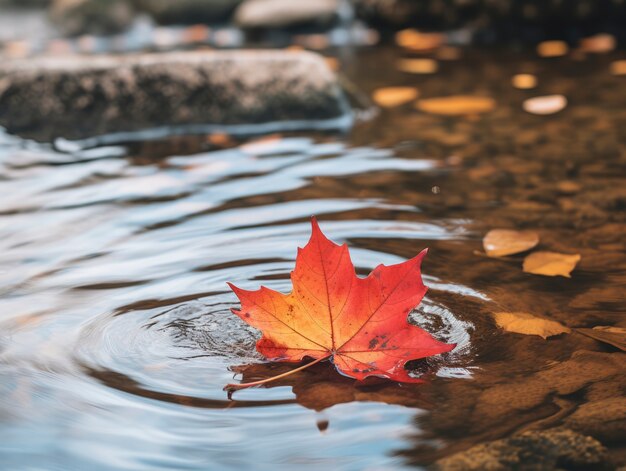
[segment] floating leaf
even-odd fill
[[[567,254],[545,251],[540,251],[529,254],[524,260],[523,265],[523,272],[547,276],[563,276],[569,278],[571,273],[574,269],[582,257],[578,254]]]
[[[422,99],[417,102],[416,106],[419,110],[430,113],[449,116],[453,116],[482,113],[492,111],[495,107],[495,101],[490,97],[472,96],[458,95],[445,97]]]
[[[435,73],[438,69],[438,64],[435,60],[427,58],[421,58],[419,59],[400,59],[397,63],[397,68],[401,71],[409,73],[418,74],[430,74]]]
[[[417,98],[418,94],[418,90],[413,87],[384,87],[376,90],[373,95],[373,99],[379,106],[386,107],[395,107],[409,102]]]
[[[545,339],[549,337],[565,333],[569,333],[572,331],[558,322],[542,318],[523,312],[498,312],[493,314],[494,320],[498,326],[508,332],[530,335],[535,335],[540,336]]]
[[[596,326],[591,329],[587,328],[575,329],[580,333],[601,342],[606,343],[624,351],[626,351],[626,328],[606,326]]]
[[[537,233],[530,231],[520,231],[501,229],[495,229],[488,232],[483,239],[483,246],[487,254],[491,257],[497,257],[514,254],[527,251],[535,247],[539,242],[539,237]]]
[[[539,56],[544,57],[557,57],[567,55],[569,48],[566,42],[557,40],[552,41],[545,41],[540,43],[537,47],[537,52]]]
[[[520,89],[534,89],[537,85],[537,76],[530,74],[517,74],[512,77],[512,83],[513,87]]]
[[[531,114],[546,115],[557,113],[567,106],[567,100],[565,96],[561,95],[549,95],[545,96],[542,96],[530,98],[523,102],[523,109]]]
[[[305,357],[314,358],[313,362],[291,371],[296,372],[325,359],[331,361],[342,374],[360,380],[374,375],[402,382],[420,382],[415,378],[410,376],[404,367],[407,361],[426,357],[450,351],[455,346],[439,342],[422,329],[408,323],[407,317],[410,311],[419,304],[426,291],[421,279],[420,264],[427,250],[405,262],[390,266],[378,265],[366,279],[357,277],[346,245],[339,246],[327,239],[321,231],[315,219],[312,219],[312,235],[308,244],[298,251],[295,268],[291,275],[293,291],[287,295],[263,287],[255,291],[247,291],[229,284],[241,302],[241,309],[232,311],[250,325],[262,330],[263,335],[257,344],[257,350],[270,361],[299,362]],[[258,383],[227,386],[233,388],[262,384]]]

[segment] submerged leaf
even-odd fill
[[[547,276],[563,276],[569,278],[571,273],[574,269],[582,257],[578,254],[565,254],[554,252],[544,251],[540,251],[529,254],[524,260],[523,265],[523,271],[529,273]]]
[[[397,68],[401,71],[409,73],[418,74],[430,74],[435,73],[438,69],[438,64],[435,60],[427,58],[421,58],[419,59],[402,59],[397,62]]]
[[[378,106],[387,107],[395,107],[409,102],[417,98],[418,94],[418,90],[413,87],[387,87],[383,88],[380,88],[374,91],[373,99]]]
[[[616,40],[614,36],[610,34],[602,33],[590,37],[584,38],[580,41],[580,48],[583,52],[594,53],[606,53],[611,51],[615,49],[616,45]]]
[[[512,77],[512,84],[515,88],[522,89],[531,89],[537,87],[537,76],[530,74],[517,74]]]
[[[568,54],[569,48],[566,42],[558,40],[542,41],[537,47],[537,52],[539,56],[544,57],[557,57],[562,56]]]
[[[378,265],[367,278],[357,278],[347,245],[340,246],[327,239],[321,231],[315,219],[312,219],[312,235],[307,245],[298,251],[295,268],[291,275],[294,290],[287,295],[263,287],[255,291],[248,291],[229,284],[241,302],[241,309],[232,311],[250,325],[262,330],[263,335],[257,344],[258,351],[272,361],[299,362],[305,357],[321,360],[328,358],[342,374],[361,380],[373,375],[403,382],[420,382],[415,378],[410,376],[404,367],[407,361],[426,357],[450,351],[455,346],[439,342],[422,329],[408,323],[407,317],[410,311],[419,304],[426,291],[421,279],[420,264],[427,250],[405,262],[390,266]]]
[[[587,328],[575,329],[580,333],[596,340],[613,346],[623,351],[626,351],[626,328],[606,326],[596,326],[591,329]]]
[[[613,75],[626,75],[626,60],[617,60],[612,62],[610,66],[610,70]]]
[[[567,99],[562,95],[549,95],[545,96],[540,96],[527,99],[523,103],[523,109],[529,113],[539,115],[547,115],[559,112],[567,106]]]
[[[424,99],[419,100],[416,106],[419,110],[434,114],[453,116],[482,113],[492,111],[495,107],[495,101],[491,98],[487,97],[458,95],[459,96],[453,96]]]
[[[495,229],[488,232],[483,239],[483,246],[488,256],[493,257],[497,257],[524,252],[533,248],[539,243],[539,237],[537,233],[530,231],[520,231],[501,229]]]
[[[493,314],[494,319],[499,327],[509,332],[530,335],[538,335],[545,339],[549,337],[565,333],[571,333],[570,329],[555,321],[550,320],[534,316],[530,314],[522,312],[499,312]]]
[[[413,29],[406,29],[398,32],[395,36],[396,42],[399,46],[416,51],[427,51],[435,49],[444,43],[445,39],[445,35],[438,33],[422,33]]]

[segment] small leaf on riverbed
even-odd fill
[[[530,231],[520,231],[501,229],[495,229],[488,232],[483,239],[483,246],[488,256],[493,257],[505,256],[527,251],[535,247],[539,242],[539,237],[537,233]]]
[[[567,105],[567,100],[565,96],[561,95],[548,95],[544,96],[540,96],[527,99],[523,103],[523,109],[529,113],[539,115],[547,115],[556,113],[564,109]]]
[[[512,77],[512,84],[515,88],[520,89],[531,89],[537,87],[537,76],[530,74],[517,74]]]
[[[606,326],[596,326],[591,329],[587,328],[581,328],[575,330],[580,333],[596,340],[613,346],[623,351],[626,351],[626,328]]]
[[[527,273],[548,276],[563,276],[569,278],[571,273],[574,269],[582,257],[578,254],[565,254],[554,252],[544,251],[540,251],[529,254],[524,260],[523,265],[523,271]]]
[[[438,69],[438,64],[435,60],[427,58],[421,58],[417,59],[402,59],[397,62],[397,67],[400,71],[415,74],[430,74],[435,73]]]
[[[538,335],[545,339],[549,337],[565,333],[571,333],[570,329],[555,321],[550,320],[534,316],[530,314],[522,312],[499,312],[493,314],[494,320],[498,326],[508,332],[530,335]]]
[[[448,116],[454,116],[476,114],[492,111],[495,107],[495,102],[492,98],[479,96],[455,95],[457,96],[451,96],[434,98],[422,99],[417,102],[416,106],[419,110],[430,113]]]
[[[418,94],[418,90],[413,87],[386,87],[377,89],[373,94],[373,99],[375,103],[382,107],[395,107],[409,102],[417,98]]]
[[[538,44],[537,48],[537,52],[539,56],[544,57],[557,57],[567,55],[569,48],[566,42],[558,40],[551,40],[549,41],[544,41]]]
[[[398,32],[395,37],[397,45],[415,51],[427,51],[435,49],[443,44],[445,40],[445,35],[438,33],[423,33],[413,29],[406,29]]]
[[[616,45],[616,39],[612,34],[601,33],[593,36],[581,39],[580,44],[580,50],[584,52],[591,53],[607,53],[615,49]]]
[[[610,66],[610,70],[613,75],[621,76],[622,75],[626,75],[626,60],[617,60],[612,62]]]

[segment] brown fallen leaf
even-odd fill
[[[540,96],[527,99],[523,103],[523,109],[531,114],[542,115],[547,115],[559,112],[567,106],[567,100],[565,96],[561,95],[547,95],[545,96]]]
[[[523,271],[527,273],[548,276],[563,276],[569,278],[571,273],[582,257],[578,254],[564,254],[555,252],[543,251],[540,251],[529,254],[524,260],[523,265]]]
[[[569,180],[562,180],[564,181],[557,182],[556,186],[559,192],[563,194],[569,194],[567,195],[578,193],[581,189],[581,185],[573,181]]]
[[[418,59],[402,59],[398,60],[397,65],[398,70],[409,73],[416,74],[430,74],[435,73],[438,69],[438,64],[435,60],[427,58],[420,58]]]
[[[224,133],[215,133],[208,135],[206,139],[208,143],[218,147],[225,147],[233,145],[234,141],[228,134]]]
[[[610,70],[613,75],[626,75],[626,60],[617,60],[612,62],[610,66]]]
[[[443,44],[445,40],[445,36],[440,33],[422,33],[412,29],[406,29],[396,33],[395,38],[397,44],[402,47],[415,51],[429,51],[434,49]]]
[[[591,329],[587,328],[582,328],[576,329],[577,332],[601,342],[611,345],[623,351],[626,351],[626,328],[607,326],[596,326]]]
[[[250,141],[240,146],[240,150],[245,153],[250,155],[254,155],[260,153],[265,153],[272,150],[271,149],[275,146],[282,141],[282,134],[270,134]]]
[[[455,96],[442,97],[436,98],[422,99],[417,102],[416,107],[422,111],[434,114],[449,116],[468,115],[489,112],[493,110],[496,105],[495,100],[489,97],[457,95]]]
[[[524,252],[533,248],[539,243],[539,238],[538,234],[532,231],[520,231],[501,229],[495,229],[489,231],[483,239],[483,246],[488,256],[493,257],[499,257]]]
[[[451,46],[443,46],[438,48],[435,53],[435,57],[440,60],[447,61],[452,61],[460,59],[462,54],[462,50],[460,48]]]
[[[534,89],[537,85],[537,76],[530,74],[517,74],[512,77],[512,84],[514,88],[521,89]]]
[[[339,71],[340,67],[340,63],[338,59],[334,57],[325,57],[324,59],[326,63],[331,70],[335,72]]]
[[[542,318],[523,312],[498,312],[493,314],[494,320],[498,326],[508,332],[530,335],[538,335],[545,339],[549,337],[565,333],[570,333],[571,331],[568,327],[564,326],[558,322]]]
[[[616,40],[614,36],[610,34],[605,33],[601,33],[587,38],[582,39],[580,42],[580,49],[585,52],[592,53],[606,53],[612,51],[616,46]]]
[[[553,40],[551,41],[545,41],[540,43],[537,47],[537,52],[539,56],[544,57],[557,57],[567,55],[569,48],[566,42],[557,40]]]
[[[413,87],[386,87],[375,90],[372,97],[375,103],[382,107],[395,107],[409,102],[417,98],[419,94],[417,89]]]

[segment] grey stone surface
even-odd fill
[[[237,10],[235,14],[235,23],[243,29],[261,29],[286,28],[312,24],[323,25],[331,24],[340,17],[341,0],[317,0],[308,2],[288,0],[245,0]]]
[[[504,439],[475,446],[467,450],[442,459],[436,462],[435,469],[442,471],[551,471],[557,469],[603,469],[608,464],[606,449],[595,439],[577,433],[567,429],[552,429],[544,431],[530,431]]]
[[[349,119],[349,105],[334,75],[320,55],[302,51],[211,51],[123,56],[76,57],[31,59],[0,64],[0,124],[10,132],[46,141],[58,137],[76,139],[114,133],[129,132],[165,126],[214,125],[238,125],[283,122],[292,129],[302,122]]]
[[[104,35],[118,33],[124,31],[132,24],[134,17],[134,12],[129,2],[125,0],[54,0],[49,11],[50,20],[66,35],[71,36],[83,34],[99,34]]]
[[[192,24],[205,23],[209,24],[227,21],[232,15],[235,9],[241,2],[240,0],[135,0],[134,1],[138,9],[149,14],[160,24]]]

